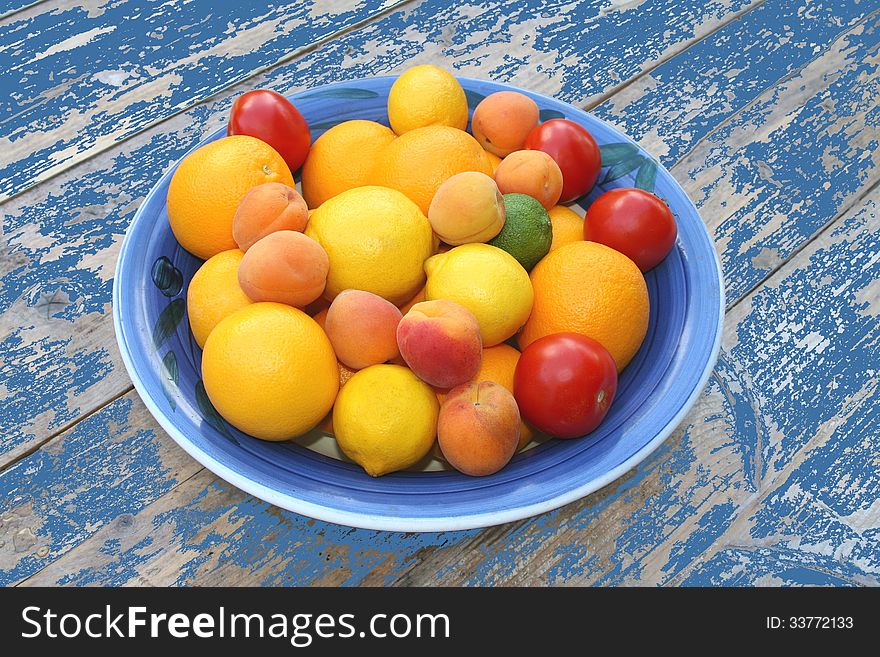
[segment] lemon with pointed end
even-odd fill
[[[400,135],[417,128],[435,125],[443,125],[465,130],[468,122],[468,109],[466,96],[460,84],[451,73],[434,65],[418,65],[409,69],[399,76],[392,86],[388,98],[388,109],[389,121],[394,132]]]
[[[372,476],[377,477],[412,466],[422,459],[431,449],[435,439],[439,409],[439,403],[433,389],[421,380],[408,368],[396,365],[373,365],[355,373],[340,391],[333,409],[333,425],[336,437],[342,451]]]
[[[428,278],[425,290],[427,300],[446,299],[457,302],[469,310],[477,318],[484,347],[496,345],[510,338],[527,320],[531,311],[534,296],[528,273],[513,256],[499,248],[483,243],[470,243],[453,248],[447,252],[433,256],[424,263]]]

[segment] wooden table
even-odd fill
[[[0,582],[7,585],[84,584],[379,585],[743,585],[880,583],[880,220],[880,0],[607,0],[530,2],[413,0],[307,1],[284,6],[199,0],[89,2],[2,0],[0,4],[0,144],[3,244],[0,256],[0,424]],[[727,311],[721,356],[708,386],[689,416],[662,447],[632,472],[588,498],[539,517],[479,531],[409,534],[359,530],[320,522],[275,508],[229,485],[191,459],[159,428],[134,391],[117,352],[111,315],[113,269],[124,232],[152,183],[193,144],[224,124],[233,98],[256,86],[291,92],[338,80],[398,72],[430,61],[463,75],[496,79],[540,91],[587,109],[633,137],[667,166],[694,200],[715,239],[726,277]]]

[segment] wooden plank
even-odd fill
[[[267,5],[260,3],[227,3],[220,10],[211,0],[178,0],[150,6],[131,0],[114,3],[62,1],[46,3],[0,27],[0,85],[7,93],[0,95],[0,200],[7,198],[230,86],[401,3],[394,0],[361,0],[355,4],[338,0],[325,0]]]
[[[0,21],[10,18],[14,15],[18,15],[25,10],[32,8],[47,0],[2,0],[0,3]]]
[[[765,424],[770,428],[762,453],[765,471],[761,494],[700,560],[678,578],[688,584],[757,584],[770,581],[813,583],[834,575],[854,584],[880,584],[880,475],[877,465],[880,452],[880,400],[877,367],[880,344],[880,188],[875,188],[854,212],[815,239],[797,260],[810,262],[802,271],[786,266],[786,277],[775,277],[730,314],[732,327],[728,348],[733,357],[745,359]]]
[[[538,581],[556,583],[570,581],[647,582],[646,569],[661,581],[669,580],[730,526],[738,510],[754,498],[761,483],[760,444],[766,431],[754,411],[754,401],[746,371],[725,357],[701,403],[702,414],[690,420],[653,460],[599,495],[559,512],[512,526],[482,532],[428,537],[434,542],[407,549],[407,539],[397,549],[405,565],[396,562],[378,568],[381,578],[369,579],[363,571],[348,582],[466,582],[470,583]],[[325,525],[294,517],[293,528],[282,536],[281,545],[290,548],[306,538],[335,556],[333,548],[341,539]],[[239,555],[239,561],[224,564],[223,577],[240,567],[243,579],[252,570],[251,581],[281,581],[293,566],[250,561]],[[347,530],[342,567],[362,562],[382,534]],[[278,534],[258,532],[272,514],[272,508],[258,502],[244,511],[244,536],[251,535],[276,539]],[[169,502],[168,508],[190,508],[191,497]],[[210,567],[205,567],[189,582],[215,577]],[[721,445],[703,441],[703,432],[725,437]],[[550,565],[538,568],[531,554],[540,554]],[[604,528],[605,534],[588,535],[592,526]],[[454,539],[455,547],[437,547]],[[222,513],[235,513],[237,507],[222,509]],[[681,96],[671,91],[670,104]],[[565,536],[555,544],[550,543],[553,536]],[[857,60],[857,53],[849,52],[847,58]],[[762,188],[759,193],[773,193],[772,188]],[[472,563],[461,555],[475,555]]]
[[[0,585],[9,585],[19,581],[60,557],[92,535],[98,529],[112,522],[120,531],[132,522],[133,515],[202,469],[160,429],[135,393],[131,392],[86,418],[35,453],[4,471],[0,504]]]
[[[272,507],[203,472],[150,505],[124,528],[109,524],[77,548],[26,581],[26,585],[77,584],[241,584],[447,585],[642,584],[880,584],[880,476],[875,461],[880,448],[880,400],[873,366],[880,361],[880,286],[880,189],[819,238],[730,313],[724,339],[724,355],[706,392],[674,437],[632,473],[599,492],[557,512],[486,531],[409,534],[355,530],[309,520]],[[776,485],[761,481],[759,451],[775,430],[788,439],[809,432],[811,440]],[[791,407],[799,409],[799,418],[783,418],[762,405],[780,384],[822,395],[822,405],[796,396]],[[816,389],[811,382],[826,379],[829,361],[838,363],[837,389]],[[759,381],[767,356],[754,345],[779,341],[771,361],[777,365]],[[828,337],[809,350],[802,345],[816,329]],[[778,317],[790,318],[784,330],[778,330]]]
[[[842,19],[856,24],[835,38],[832,44],[800,70],[791,72],[761,94],[742,97],[730,86],[733,79],[746,90],[767,63],[761,60],[768,40],[782,41],[772,28],[794,23],[803,8],[785,9],[776,21],[764,15],[772,8],[768,2],[734,27],[689,50],[687,62],[669,62],[598,110],[598,115],[625,128],[637,124],[645,148],[678,162],[672,168],[714,235],[726,280],[728,305],[732,305],[812,238],[823,226],[846,209],[878,179],[880,127],[880,109],[875,100],[880,90],[880,4],[860,5],[873,12],[865,17],[856,13]],[[822,18],[814,28],[828,35],[837,33],[836,21],[826,13],[842,9],[838,3],[816,8]],[[757,67],[753,70],[751,57],[732,61],[733,53],[747,34],[757,46]],[[782,33],[801,45],[804,54],[812,51],[817,32],[808,29],[807,34]],[[737,115],[713,125],[713,118],[739,110]],[[690,94],[705,94],[706,103],[693,103]],[[785,52],[773,56],[788,58]]]
[[[8,356],[0,366],[0,381],[5,384],[10,402],[0,413],[0,428],[6,438],[0,446],[0,468],[121,392],[130,383],[117,354],[109,317],[113,268],[121,239],[138,205],[156,179],[198,140],[223,125],[233,98],[248,87],[263,86],[289,92],[303,86],[404,69],[414,63],[432,60],[467,74],[497,76],[584,102],[621,80],[595,78],[587,74],[602,57],[627,64],[618,70],[636,74],[735,16],[745,2],[724,2],[707,9],[681,1],[670,14],[649,2],[637,28],[621,32],[620,24],[633,22],[635,10],[629,5],[606,11],[589,3],[557,2],[556,11],[536,14],[529,5],[509,7],[482,1],[452,6],[441,2],[421,2],[345,35],[321,48],[219,96],[129,140],[4,205],[4,250],[0,255],[0,346]],[[525,23],[547,52],[534,54],[535,62],[520,62],[519,68],[501,66],[515,49],[499,50],[499,44]],[[583,88],[570,81],[560,89],[558,77],[562,71],[574,71],[591,85]],[[499,33],[487,37],[489,22]],[[582,29],[590,31],[590,39],[579,38]],[[556,56],[566,65],[549,65]],[[633,51],[649,59],[638,62]],[[585,27],[570,21],[584,20]],[[381,42],[382,56],[375,56]]]

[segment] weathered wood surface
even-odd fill
[[[7,198],[228,87],[401,3],[394,0],[313,0],[275,5],[251,2],[218,2],[214,0],[174,0],[156,5],[132,1],[85,3],[53,0],[16,15],[0,27],[0,86],[5,92],[0,99],[0,199]]]
[[[263,86],[287,92],[342,79],[399,71],[421,61],[435,60],[463,74],[490,76],[528,86],[582,105],[617,87],[621,74],[607,75],[594,63],[604,58],[618,62],[620,70],[635,75],[735,17],[747,3],[714,3],[707,10],[691,2],[679,2],[675,13],[666,16],[666,3],[642,3],[638,8],[606,6],[597,2],[557,2],[547,15],[536,16],[535,2],[508,6],[496,0],[455,5],[437,0],[411,4],[245,83],[141,133],[3,205],[5,253],[0,254],[0,334],[6,359],[0,366],[0,379],[6,382],[8,399],[0,415],[4,439],[0,449],[0,468],[125,391],[130,384],[119,357],[109,316],[113,270],[121,239],[136,209],[156,179],[198,140],[224,125],[233,98],[246,89]],[[502,67],[513,51],[501,47],[524,24],[541,43],[540,62]],[[621,27],[644,15],[646,20],[604,45]],[[827,37],[844,29],[838,25],[817,30]]]
[[[880,576],[877,396],[880,230],[877,185],[878,3],[789,2],[768,0],[733,23],[721,25],[739,10],[729,7],[686,29],[681,6],[667,18],[648,1],[615,8],[591,3],[545,18],[505,10],[506,37],[489,3],[453,8],[425,2],[391,14],[247,83],[285,90],[308,74],[310,84],[398,69],[423,61],[438,61],[462,73],[512,81],[594,109],[658,155],[689,191],[715,235],[725,268],[730,302],[721,360],[700,401],[670,440],[640,467],[593,496],[543,516],[483,531],[407,534],[353,530],[286,513],[246,495],[193,464],[156,426],[132,392],[104,405],[126,389],[107,316],[115,247],[141,196],[177,152],[220,124],[228,95],[164,123],[6,204],[14,231],[3,230],[11,248],[0,262],[4,310],[4,437],[20,429],[19,455],[92,409],[101,409],[0,474],[0,580],[6,583],[357,584],[763,584],[877,584]],[[613,41],[582,37],[578,16],[624,17],[633,5],[659,37],[641,51],[653,57],[639,63],[625,33]],[[616,62],[614,70],[636,75],[664,62],[623,89],[595,61]],[[39,413],[27,415],[26,386],[45,391]],[[60,400],[51,396],[53,383],[63,389],[76,379],[79,395]],[[524,42],[499,46],[520,33]],[[55,302],[45,281],[57,283]]]
[[[728,314],[720,366],[696,407],[660,451],[627,476],[586,499],[544,516],[484,531],[407,534],[356,530],[318,522],[279,510],[248,496],[203,470],[132,516],[110,524],[27,580],[25,584],[308,584],[421,585],[686,583],[691,584],[880,584],[877,453],[880,449],[876,406],[877,378],[870,369],[880,354],[878,279],[880,275],[880,190],[874,191]],[[786,441],[809,434],[809,444],[772,475],[762,469]],[[780,386],[797,400],[784,427],[771,405]],[[838,389],[795,385],[826,380],[829,360],[840,362]],[[99,423],[119,421],[113,404],[88,420],[106,415]],[[771,363],[756,342],[775,354]],[[791,319],[795,307],[803,313]]]

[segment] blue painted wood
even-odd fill
[[[4,0],[0,2],[0,20],[9,17],[13,14],[18,12],[26,8],[29,8],[39,4],[45,0]]]
[[[154,431],[143,428],[146,414],[138,402],[139,413],[131,412],[136,403],[130,398],[121,398],[81,422],[58,442],[3,471],[2,498],[0,505],[0,585],[9,585],[37,571],[93,534],[96,528],[114,519],[123,523],[130,522],[131,515],[157,499],[199,469],[197,465],[156,440]],[[132,467],[143,476],[131,477]]]
[[[64,300],[51,308],[54,320],[75,322],[62,338],[42,322],[18,325],[2,340],[11,357],[0,365],[0,381],[10,380],[11,412],[0,411],[0,427],[8,437],[0,447],[0,463],[18,453],[53,429],[58,429],[123,389],[128,382],[115,351],[109,323],[100,328],[111,301],[111,271],[117,243],[147,191],[166,169],[204,136],[222,125],[233,99],[229,94],[192,109],[148,134],[125,143],[110,157],[101,158],[8,209],[3,230],[15,257],[0,286],[0,313],[7,313],[17,301],[33,309],[52,297]],[[320,49],[248,83],[287,92],[298,88],[404,68],[425,58],[474,75],[496,75],[573,101],[583,100],[585,93],[572,82],[561,92],[557,80],[565,71],[589,82],[591,95],[609,90],[593,78],[596,61],[608,58],[633,73],[650,64],[627,54],[636,51],[650,59],[706,32],[746,4],[737,0],[704,6],[681,0],[673,11],[667,2],[650,2],[641,7],[608,11],[603,2],[556,2],[554,10],[535,16],[535,2],[510,5],[495,0],[453,5],[437,0],[428,0],[405,11],[395,12],[326,44]],[[534,26],[546,51],[541,62],[521,61],[519,66],[498,71],[491,62],[509,57],[509,48],[499,52],[499,44],[525,21]],[[489,19],[498,21],[497,34],[487,41],[485,32]],[[70,340],[69,333],[80,336],[95,329],[101,337]],[[376,43],[383,43],[381,56],[376,56]],[[17,409],[32,408],[23,419]],[[638,25],[620,32],[621,23]],[[577,36],[589,28],[591,39]],[[72,391],[68,396],[57,395],[57,390]],[[617,84],[612,75],[603,84]],[[526,71],[520,80],[514,70]],[[644,15],[652,20],[634,20]]]
[[[0,42],[8,45],[0,53],[0,127],[6,144],[20,152],[6,152],[0,174],[0,199],[17,193],[92,150],[107,146],[198,102],[309,45],[356,24],[395,4],[382,0],[361,0],[346,7],[319,1],[268,4],[209,0],[178,0],[151,8],[129,1],[40,13],[0,26]],[[27,146],[39,138],[41,147]]]
[[[236,575],[250,583],[333,582],[334,573],[355,573],[344,583],[592,583],[877,583],[878,488],[870,456],[876,453],[876,391],[865,378],[877,362],[876,209],[867,208],[829,243],[803,255],[733,310],[724,357],[696,413],[652,460],[599,495],[555,513],[489,533],[427,535],[425,544],[410,536],[346,530],[278,512],[267,505],[245,498],[222,482],[191,480],[142,509],[137,517],[149,526],[134,548],[112,532],[107,513],[94,521],[107,558],[82,572],[58,562],[55,580],[126,582],[171,557],[178,565],[169,581],[206,582]],[[710,142],[716,170],[737,174],[791,142],[789,184],[794,183],[798,156],[813,166],[833,167],[840,156],[861,183],[848,185],[811,218],[810,230],[794,230],[789,255],[809,241],[817,229],[871,184],[875,144],[862,116],[872,118],[875,72],[872,28],[862,27],[838,40],[841,67],[813,63],[815,73],[789,77],[813,49],[826,54],[835,35],[833,22],[801,41],[797,32],[783,34],[785,56],[767,60],[768,78],[782,81],[769,89],[742,72],[755,54],[739,42],[718,58],[727,68],[706,68],[706,76],[743,80],[723,92],[747,108],[727,123],[739,127]],[[764,213],[760,204],[738,220],[786,227],[797,223],[801,207],[815,192],[784,196],[771,176],[742,175],[733,195],[701,173],[706,185],[704,212],[756,196],[776,212]],[[713,135],[713,126],[703,123],[699,102],[720,103],[711,90],[662,86],[652,100],[672,111],[695,104],[695,134]],[[791,118],[772,114],[773,107],[788,107],[799,86],[815,85],[816,76],[828,79],[820,88],[833,88],[840,76],[867,87],[867,94],[848,93],[841,84],[805,110],[791,109]],[[145,142],[115,156],[123,174],[110,185],[85,179],[88,194],[103,194],[108,206],[125,185],[137,183],[136,166],[150,156],[130,157]],[[32,248],[35,260],[60,260],[61,233],[72,228],[46,203],[51,225]],[[207,119],[195,113],[196,126],[152,138],[161,151],[153,166],[170,152],[164,142],[183,135],[191,142],[209,129]],[[724,148],[744,132],[763,138],[761,129],[774,135],[742,159]],[[371,41],[339,40],[355,50],[346,57],[367,59],[379,32],[369,32]],[[760,281],[767,267],[742,267],[734,270],[734,283],[747,290],[744,280]],[[70,256],[68,266],[100,278],[97,258]],[[310,547],[303,562],[284,558],[304,543]],[[131,464],[131,477],[140,480],[151,459]],[[160,545],[159,529],[169,524],[182,528]],[[468,49],[453,43],[443,53],[466,58]],[[111,232],[123,229],[126,207],[111,221]],[[28,222],[20,223],[17,249],[26,243]],[[815,10],[795,14],[809,28]],[[789,322],[777,335],[768,333],[776,320]],[[373,560],[376,543],[393,548]],[[477,52],[467,65],[476,66],[487,57]],[[748,31],[748,13],[735,29]],[[401,59],[420,50],[401,47]],[[212,528],[207,538],[197,532],[199,525]],[[743,235],[729,231],[728,246]],[[7,276],[13,283],[28,267]],[[768,339],[773,363],[764,360]],[[510,71],[531,71],[530,62]],[[866,157],[859,167],[852,152]],[[64,190],[76,194],[74,179]],[[222,559],[208,553],[219,546]],[[279,73],[276,83],[293,80]],[[691,125],[684,116],[681,134]],[[852,26],[852,14],[840,23]]]

